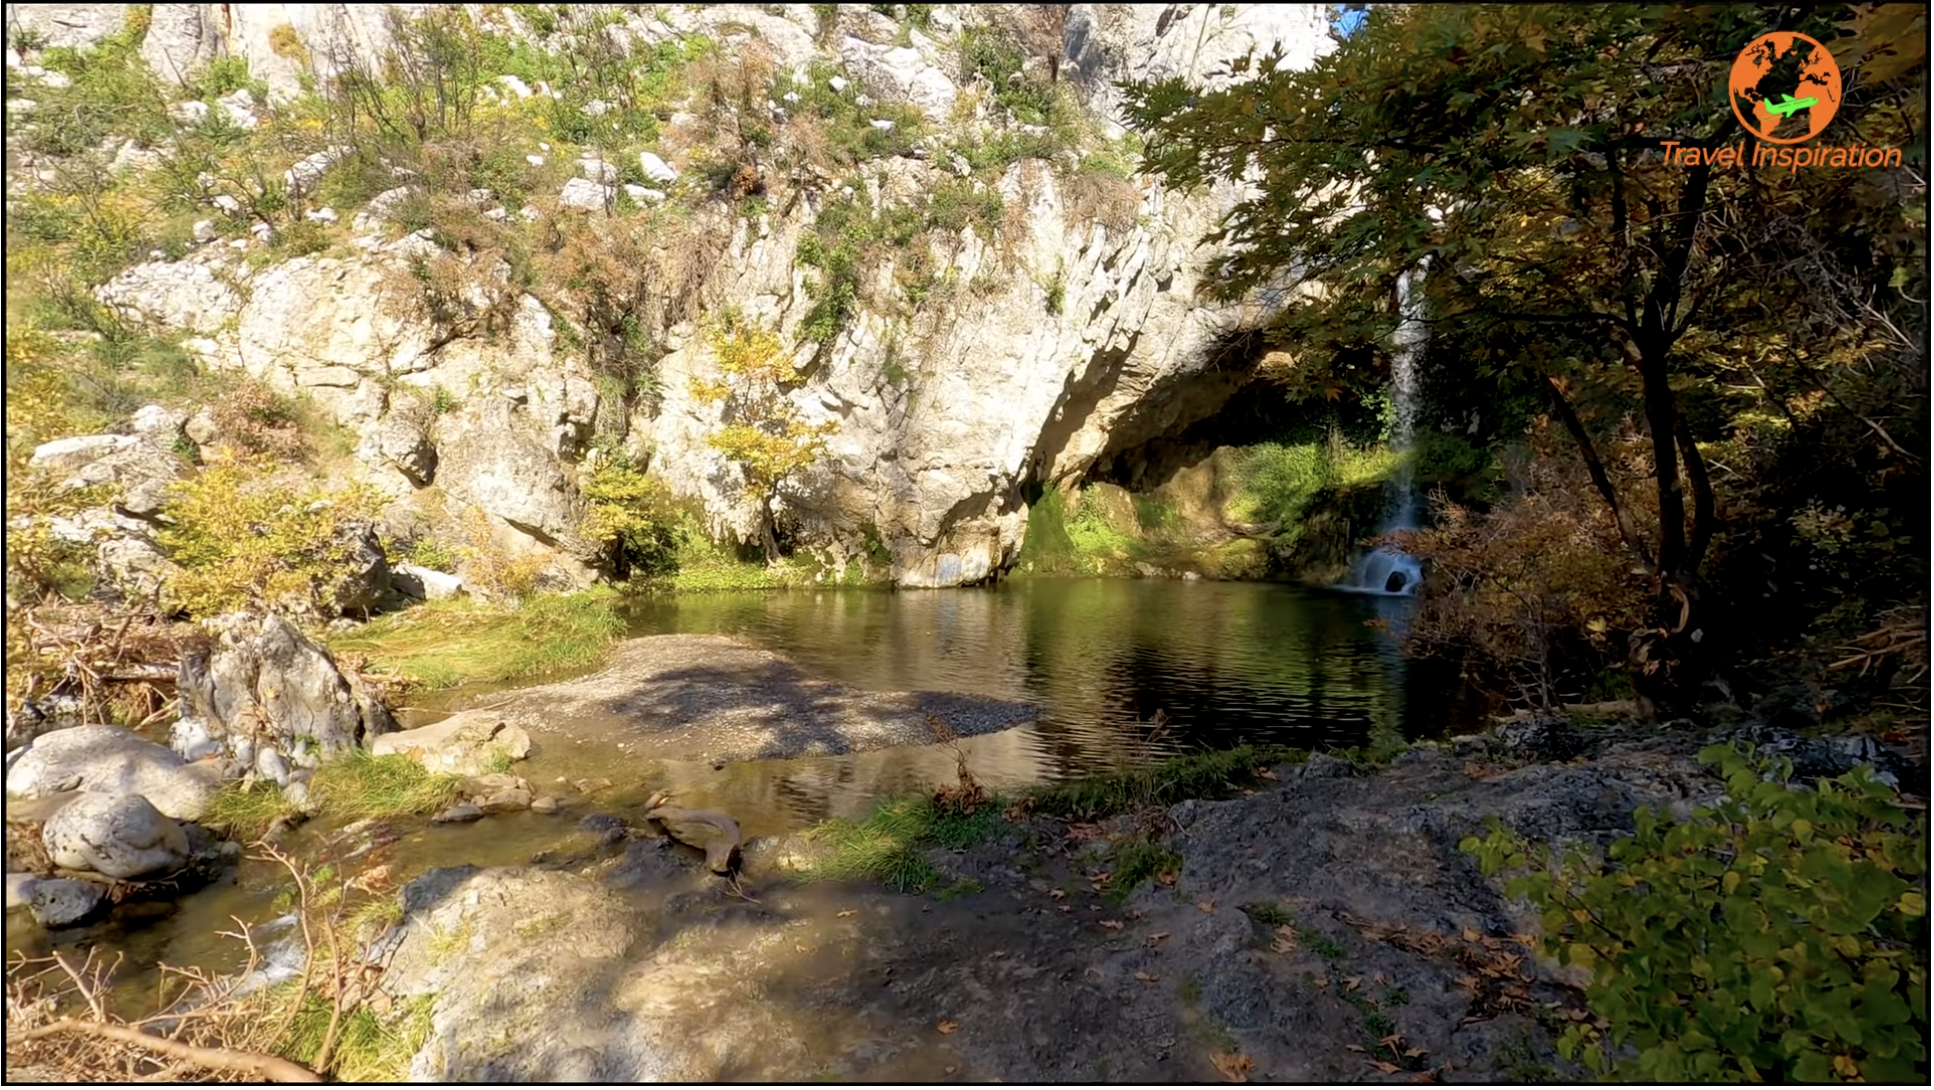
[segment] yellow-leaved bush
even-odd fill
[[[362,549],[357,525],[374,519],[381,499],[368,485],[294,485],[276,477],[267,461],[219,454],[200,473],[173,486],[165,513],[172,523],[156,535],[161,547],[182,568],[169,583],[170,598],[181,608],[199,617],[247,607],[272,607],[327,614],[346,581],[358,574]]]

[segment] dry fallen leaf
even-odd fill
[[[1401,1034],[1397,1033],[1393,1033],[1382,1037],[1379,1041],[1380,1045],[1391,1049],[1394,1054],[1403,1043],[1403,1038]]]
[[[1330,983],[1329,979],[1325,976],[1318,976],[1313,978],[1312,983],[1317,989],[1327,988]]]
[[[1157,876],[1157,882],[1164,887],[1172,887],[1178,882],[1178,875],[1174,872],[1163,872]]]
[[[1462,936],[1466,942],[1479,942],[1482,936],[1473,928],[1466,926],[1462,929]]]
[[[1272,771],[1267,769],[1263,769],[1258,771],[1259,778],[1269,781],[1276,781],[1280,778]]]
[[[845,918],[855,916],[858,910],[854,909],[845,909],[837,912],[836,916],[840,918]]]
[[[1244,1054],[1215,1051],[1210,1054],[1211,1064],[1231,1083],[1246,1083],[1248,1074],[1254,1067],[1253,1059]]]
[[[1215,909],[1215,903],[1210,900],[1206,900],[1197,903],[1196,906],[1199,910],[1205,913],[1213,912]]]
[[[1412,1048],[1405,1051],[1403,1054],[1406,1058],[1416,1059],[1427,1055],[1427,1050],[1420,1048]]]
[[[1152,947],[1159,944],[1168,937],[1170,933],[1166,932],[1157,932],[1148,936],[1145,944]]]
[[[1369,1060],[1368,1063],[1384,1074],[1394,1074],[1403,1070],[1397,1065],[1386,1061],[1374,1060]]]
[[[1361,982],[1361,978],[1357,977],[1347,977],[1343,979],[1345,990],[1353,992],[1360,989]]]
[[[1365,1053],[1368,1051],[1361,1046],[1352,1044],[1345,1045],[1347,1050],[1359,1053]]]
[[[1295,952],[1298,948],[1298,942],[1293,928],[1287,925],[1283,925],[1276,928],[1274,940],[1272,944],[1272,950],[1280,954],[1289,954]]]
[[[1102,928],[1113,931],[1119,931],[1125,926],[1121,921],[1109,919],[1099,921],[1099,924]]]
[[[1065,899],[1068,896],[1065,890],[1058,888],[1054,888],[1049,891],[1049,895],[1052,899],[1059,900]]]
[[[957,1031],[959,1027],[958,1023],[950,1020],[942,1020],[937,1024],[936,1028],[939,1033],[943,1035],[950,1035]]]
[[[1059,905],[1059,910],[1064,913],[1072,913],[1072,907],[1067,905]]]
[[[1158,975],[1139,971],[1134,974],[1136,979],[1145,983],[1151,983],[1159,981],[1160,977]]]

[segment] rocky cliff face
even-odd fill
[[[655,396],[626,398],[598,381],[585,344],[555,320],[547,284],[519,287],[499,258],[446,253],[430,233],[392,227],[388,192],[364,209],[312,209],[310,215],[355,222],[355,247],[264,266],[249,238],[210,238],[182,260],[137,265],[100,288],[100,298],[130,319],[191,335],[185,345],[212,365],[243,370],[287,392],[304,392],[356,435],[359,470],[408,505],[428,493],[485,511],[503,545],[555,557],[559,574],[585,582],[577,475],[599,448],[629,450],[679,494],[699,499],[714,531],[750,540],[761,517],[735,466],[708,443],[722,412],[693,388],[720,375],[707,319],[722,313],[777,332],[809,378],[788,394],[803,420],[836,424],[826,455],[775,504],[797,543],[834,564],[885,549],[893,581],[904,586],[954,586],[997,577],[1019,550],[1030,496],[1042,485],[1078,479],[1104,456],[1175,433],[1221,410],[1247,376],[1216,351],[1262,316],[1250,309],[1205,307],[1196,298],[1206,255],[1197,246],[1232,193],[1177,194],[1144,177],[1122,184],[1105,215],[1053,159],[1020,158],[989,182],[1006,210],[1000,221],[931,234],[861,274],[884,285],[916,262],[953,288],[916,301],[867,290],[832,339],[810,342],[804,330],[817,299],[799,248],[830,204],[847,200],[876,209],[911,206],[970,171],[960,156],[933,142],[864,164],[856,179],[794,179],[787,200],[748,211],[721,204],[696,211],[685,236],[702,268],[685,297],[654,308]],[[759,49],[803,79],[815,63],[867,103],[906,103],[953,132],[1016,126],[994,118],[959,58],[976,26],[1039,12],[935,6],[925,27],[908,30],[872,10],[846,4],[833,24],[806,5],[693,5],[619,23],[639,42],[705,33],[728,51]],[[1117,80],[1171,75],[1210,81],[1231,56],[1281,43],[1293,61],[1306,64],[1327,46],[1322,5],[1074,5],[1056,18],[1062,49],[1043,58],[1078,94],[1103,130],[1119,133]],[[324,80],[343,64],[382,56],[389,26],[376,10],[354,5],[155,5],[141,53],[164,79],[182,79],[215,56],[240,56],[274,101],[295,97],[305,72]],[[82,44],[125,26],[127,5],[8,5],[9,40],[23,27],[50,44]],[[620,191],[610,163],[588,161],[551,204],[526,204],[525,218],[599,216]],[[414,287],[427,263],[440,260],[461,269],[461,297],[432,308]],[[670,137],[641,167],[653,187],[693,170]],[[289,171],[292,189],[331,166],[327,148]],[[657,200],[659,190],[631,184],[623,192],[639,204]],[[669,130],[705,122],[674,113]],[[791,102],[761,103],[783,118]]]

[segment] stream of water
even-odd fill
[[[1191,750],[1262,740],[1312,748],[1434,735],[1475,720],[1482,708],[1459,695],[1454,678],[1401,658],[1390,636],[1367,622],[1400,622],[1407,600],[1334,594],[1272,584],[1033,578],[982,589],[934,591],[840,589],[647,598],[629,605],[632,634],[715,633],[734,635],[794,658],[804,670],[864,689],[959,691],[1033,702],[1043,710],[1037,723],[961,741],[976,778],[996,790],[1074,777]],[[789,832],[830,816],[855,816],[883,797],[931,788],[954,778],[953,750],[935,745],[713,766],[700,762],[645,762],[593,746],[565,750],[540,738],[537,750],[517,771],[542,789],[559,781],[605,774],[621,785],[554,816],[525,813],[496,816],[476,825],[441,827],[418,820],[395,822],[403,838],[389,853],[398,880],[440,865],[516,865],[566,839],[585,813],[633,813],[655,786],[674,786],[685,806],[725,808],[751,837]],[[53,943],[96,943],[124,951],[135,966],[165,961],[232,969],[233,944],[213,934],[232,927],[231,914],[256,923],[275,917],[270,900],[286,879],[264,864],[245,863],[222,882],[175,902],[125,907],[107,921],[49,936],[18,911],[7,915],[8,951],[44,952]],[[487,689],[442,693],[405,715],[412,727],[489,698]],[[289,846],[307,859],[320,853],[336,825],[319,820],[297,830]]]

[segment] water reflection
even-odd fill
[[[1307,747],[1360,745],[1375,738],[1437,734],[1466,712],[1437,677],[1424,676],[1398,654],[1393,638],[1366,623],[1379,617],[1401,624],[1405,601],[1334,595],[1269,584],[1046,579],[1014,581],[989,589],[924,592],[839,589],[649,599],[631,607],[634,633],[698,632],[732,634],[794,657],[804,669],[859,687],[878,690],[952,690],[1036,703],[1044,709],[1039,723],[1015,733],[1018,752],[987,773],[1043,781],[1112,768],[1129,759],[1263,740]],[[1024,758],[1025,771],[1005,767]]]

